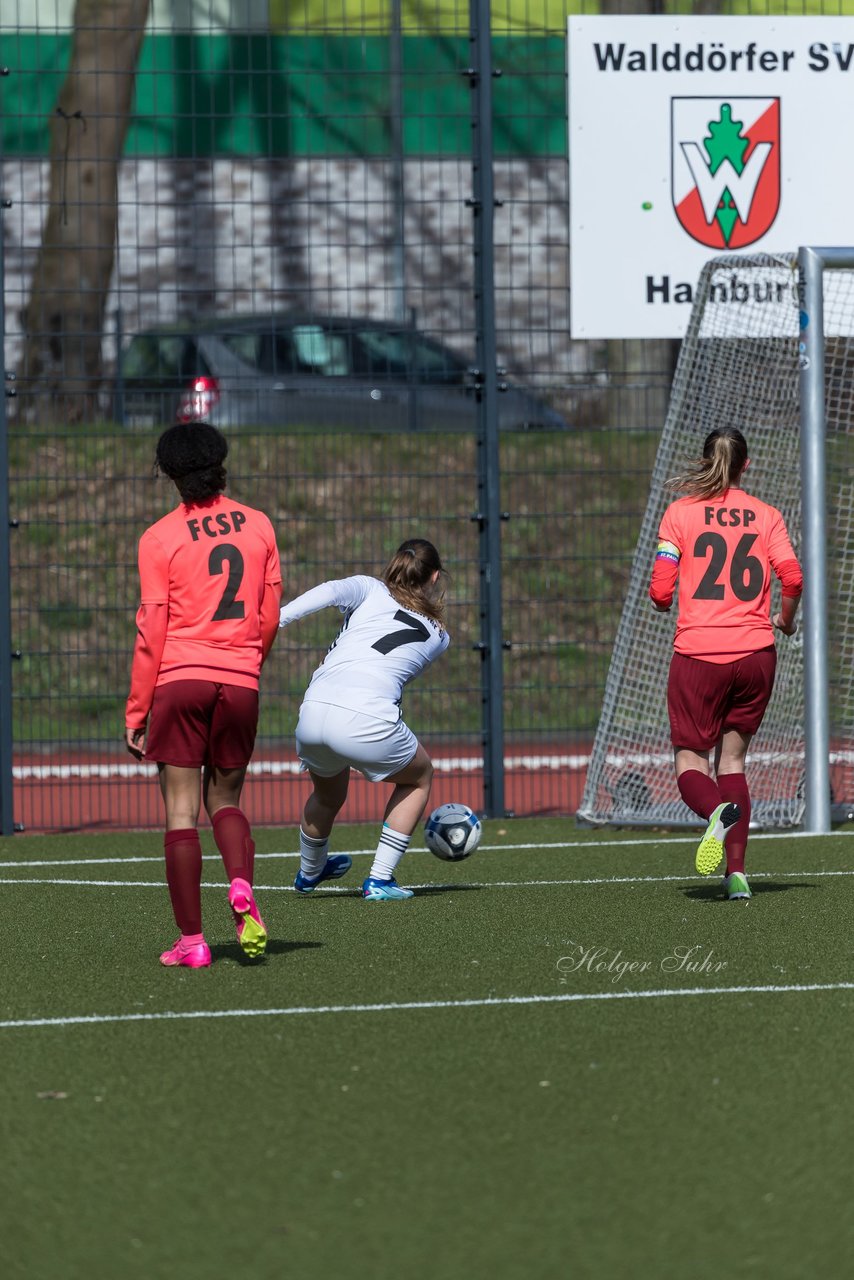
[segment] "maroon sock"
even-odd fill
[[[254,873],[254,858],[255,846],[251,836],[251,829],[243,811],[235,806],[226,806],[216,811],[212,817],[213,835],[222,858],[228,879],[242,878],[252,885]]]
[[[165,833],[164,844],[167,882],[175,919],[182,935],[193,935],[202,933],[201,902],[200,890],[202,867],[202,854],[198,831],[194,828],[170,830]]]
[[[686,770],[677,778],[677,786],[686,805],[702,818],[708,819],[714,810],[722,802],[719,788],[711,777],[697,770]]]
[[[744,871],[746,847],[748,839],[751,810],[751,799],[746,777],[743,773],[719,775],[718,786],[722,801],[738,803],[741,815],[738,822],[728,830],[725,843],[727,874]]]

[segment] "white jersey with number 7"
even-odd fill
[[[401,717],[400,703],[404,687],[449,646],[449,635],[432,618],[399,605],[381,579],[359,575],[322,583],[281,607],[279,627],[283,627],[323,608],[335,606],[345,615],[343,625],[320,666],[316,669],[303,699],[343,707],[394,722]]]

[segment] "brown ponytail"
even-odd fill
[[[404,541],[391,558],[383,571],[382,578],[395,600],[405,607],[421,613],[443,626],[445,613],[444,598],[446,574],[437,551],[433,544],[424,539],[415,538]],[[437,572],[439,576],[433,582],[433,577]]]

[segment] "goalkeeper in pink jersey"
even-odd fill
[[[750,899],[751,893],[744,869],[751,808],[744,761],[752,738],[760,726],[772,692],[776,665],[774,629],[791,636],[804,582],[781,512],[745,492],[740,486],[749,462],[746,440],[739,429],[728,426],[714,429],[705,440],[701,458],[682,475],[667,482],[668,489],[684,494],[667,508],[662,519],[649,592],[655,610],[669,611],[679,578],[678,614],[667,696],[677,784],[684,803],[708,823],[694,860],[698,872],[709,876],[719,865],[726,851],[725,893],[728,899]],[[770,618],[770,582],[772,570],[782,585],[781,610]],[[710,765],[710,752],[714,751],[714,777]]]
[[[214,426],[200,423],[172,426],[161,435],[156,449],[156,468],[174,482],[182,502],[148,529],[140,539],[138,556],[141,594],[126,716],[126,746],[135,758],[156,761],[166,813],[165,856],[169,893],[180,937],[160,958],[163,965],[199,968],[211,965],[211,953],[202,932],[201,893],[202,854],[197,827],[202,799],[230,882],[228,897],[242,951],[253,958],[264,953],[268,934],[252,894],[254,845],[240,797],[257,730],[259,673],[276,635],[281,594],[281,571],[275,535],[268,516],[225,495],[227,442]]]
[[[437,550],[428,540],[415,538],[404,541],[388,562],[381,579],[362,575],[324,582],[281,608],[279,626],[284,627],[326,607],[337,607],[345,617],[340,631],[304,693],[296,730],[296,751],[314,786],[306,802],[300,832],[300,867],[294,886],[301,893],[311,893],[323,880],[341,878],[352,865],[348,855],[328,855],[332,826],[347,797],[351,767],[373,782],[390,782],[392,789],[385,810],[383,827],[370,871],[362,886],[362,896],[369,901],[407,900],[413,891],[398,885],[394,874],[429,799],[434,769],[427,753],[402,718],[401,701],[404,686],[448,648],[449,638],[444,626],[444,571]]]

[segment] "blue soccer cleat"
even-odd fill
[[[385,880],[374,877],[367,877],[363,883],[362,888],[362,896],[369,901],[396,900],[403,900],[413,897],[413,891],[399,886],[393,878]]]
[[[318,876],[312,878],[305,876],[301,869],[297,873],[294,883],[295,888],[299,893],[310,894],[320,884],[325,880],[342,878],[350,868],[353,860],[347,855],[332,855],[327,858],[326,864]]]

